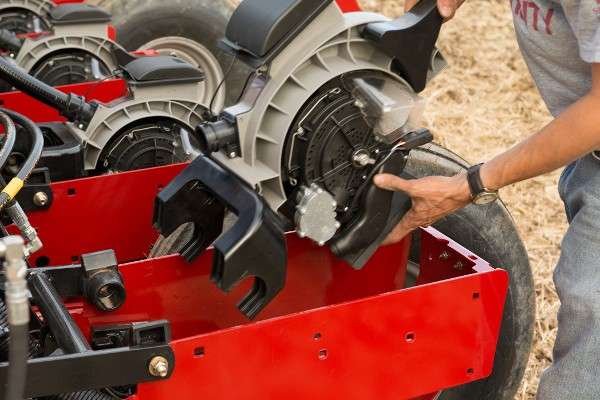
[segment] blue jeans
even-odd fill
[[[558,335],[553,354],[553,365],[543,373],[538,394],[537,400],[600,400],[600,162],[590,154],[566,168],[560,180],[559,191],[563,200],[570,225],[562,244],[561,257],[554,273],[554,280],[561,302],[558,320]]]

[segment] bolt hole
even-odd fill
[[[205,348],[203,347],[198,347],[194,349],[194,356],[200,358],[204,357],[205,355]]]
[[[318,341],[322,339],[322,334],[318,332],[314,334],[313,339],[316,341]]]
[[[328,351],[327,349],[323,349],[319,351],[319,360],[326,360],[328,357]]]
[[[410,332],[405,335],[405,339],[407,343],[414,343],[416,339],[416,334],[414,332]]]
[[[77,256],[71,256],[71,261],[75,263],[79,261],[79,257]]]
[[[474,294],[473,292],[473,299],[475,300],[479,300],[480,298],[480,294],[479,292],[475,292]]]
[[[74,188],[68,188],[67,191],[67,195],[70,196],[75,196],[76,194],[76,189]]]
[[[470,259],[474,261],[477,261],[478,259],[478,257],[474,255],[469,256]]]
[[[468,370],[467,368],[467,373],[468,375],[472,375],[474,374],[474,370],[473,368],[469,368]]]
[[[50,261],[49,257],[46,256],[42,256],[38,258],[35,263],[38,268],[45,268],[49,266],[50,265]]]
[[[159,192],[163,190],[164,189],[164,185],[163,184],[159,184],[158,186],[158,190]]]

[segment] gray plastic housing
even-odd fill
[[[84,166],[86,170],[96,169],[100,155],[111,139],[127,128],[150,118],[167,119],[178,122],[192,131],[199,124],[204,121],[204,114],[209,105],[199,102],[205,91],[204,82],[190,83],[177,83],[154,85],[130,85],[130,93],[128,97],[109,104],[100,104],[93,118],[86,129],[82,130],[73,125],[69,125],[84,146]]]
[[[39,62],[54,54],[63,52],[67,53],[77,50],[86,52],[98,58],[111,71],[116,69],[118,65],[113,55],[113,49],[119,48],[125,51],[119,44],[110,39],[108,31],[108,24],[105,22],[92,22],[90,23],[83,23],[63,25],[57,25],[53,27],[53,33],[35,39],[29,38],[25,40],[19,52],[15,58],[17,65],[29,72],[33,70]]]
[[[273,210],[278,210],[288,198],[282,182],[284,150],[293,122],[304,105],[318,89],[340,75],[361,71],[379,71],[392,80],[405,87],[408,93],[414,93],[410,85],[392,70],[392,59],[360,34],[368,23],[389,21],[384,15],[365,12],[343,13],[335,2],[329,5],[288,44],[264,69],[265,73],[258,72],[248,86],[240,103],[226,109],[223,114],[238,127],[241,156],[233,159],[223,153],[214,153],[214,157],[253,187],[257,187]]]
[[[48,18],[48,14],[55,5],[51,0],[3,0],[0,4],[0,13],[4,10],[11,9],[19,9],[28,11],[36,15],[46,23],[46,25],[50,25],[50,22]]]

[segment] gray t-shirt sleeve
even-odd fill
[[[580,55],[583,60],[588,63],[600,63],[600,0],[562,0],[561,3],[567,19],[578,41]]]

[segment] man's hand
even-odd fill
[[[462,4],[466,0],[438,0],[438,8],[442,16],[446,20],[453,18],[457,10]],[[419,2],[419,0],[406,0],[405,5],[405,11],[409,11],[413,6]]]
[[[471,201],[471,195],[466,175],[458,175],[454,177],[428,177],[418,180],[408,181],[393,175],[383,174],[375,177],[374,181],[377,186],[383,189],[393,191],[402,191],[406,193],[412,198],[413,206],[396,228],[390,234],[384,243],[386,245],[399,242],[412,231],[421,226],[428,226],[442,218],[468,205]]]

